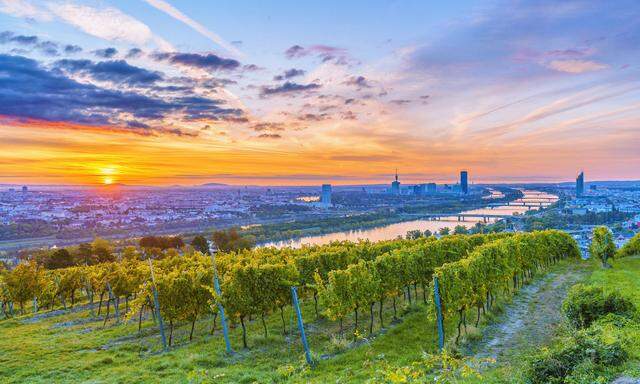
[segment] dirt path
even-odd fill
[[[492,358],[501,363],[514,357],[516,351],[521,351],[538,346],[551,338],[562,319],[561,310],[561,304],[571,286],[584,278],[588,272],[585,268],[576,263],[560,267],[521,289],[510,304],[506,305],[504,313],[482,331],[482,339],[473,346],[476,358]]]

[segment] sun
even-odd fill
[[[112,165],[105,166],[99,167],[98,166],[97,171],[98,175],[100,175],[102,184],[107,186],[115,183],[116,177],[119,173],[117,167]]]

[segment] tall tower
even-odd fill
[[[576,197],[579,197],[583,195],[584,193],[584,172],[580,172],[576,180]]]
[[[322,187],[321,198],[320,202],[324,205],[329,206],[332,204],[331,199],[332,189],[331,184],[323,184]]]
[[[468,194],[468,172],[465,170],[464,170],[460,172],[460,182],[461,192],[464,194]]]
[[[398,172],[396,167],[395,179],[391,184],[391,193],[395,195],[399,195],[400,193],[400,183],[398,179]]]

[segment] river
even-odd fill
[[[415,230],[436,232],[445,227],[452,229],[459,224],[469,228],[480,222],[484,222],[482,218],[467,218],[463,221],[458,221],[458,215],[454,214],[450,216],[443,217],[438,220],[428,220],[422,219],[402,222],[371,228],[356,230],[337,232],[266,243],[261,246],[290,247],[297,248],[303,245],[320,245],[335,241],[347,240],[352,241],[364,240],[377,241],[394,239],[400,236],[405,236],[408,231]],[[559,198],[554,195],[532,190],[522,190],[523,197],[513,201],[508,204],[525,204],[539,206],[535,207],[512,205],[489,206],[491,198],[487,199],[488,207],[460,212],[463,214],[507,215],[522,214],[527,211],[545,207],[555,202]],[[488,218],[486,223],[494,223],[498,218]],[[501,197],[495,191],[495,197]]]

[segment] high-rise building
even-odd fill
[[[322,186],[321,197],[320,202],[324,205],[329,206],[332,204],[331,199],[332,189],[331,184],[323,184]]]
[[[429,193],[436,193],[437,188],[436,183],[427,183],[426,186],[426,192]]]
[[[391,184],[391,193],[395,195],[399,195],[400,193],[400,183],[398,179],[398,173],[396,168],[395,179]]]
[[[465,170],[464,170],[460,172],[460,185],[461,191],[463,194],[467,194],[468,192],[468,172]]]
[[[413,186],[413,194],[417,196],[421,196],[425,195],[425,190],[426,185],[424,184],[417,184]]]
[[[576,196],[578,197],[583,195],[584,193],[584,172],[580,172],[576,180]]]
[[[23,186],[22,188],[22,192],[27,192],[28,191],[28,187],[27,186]]]

